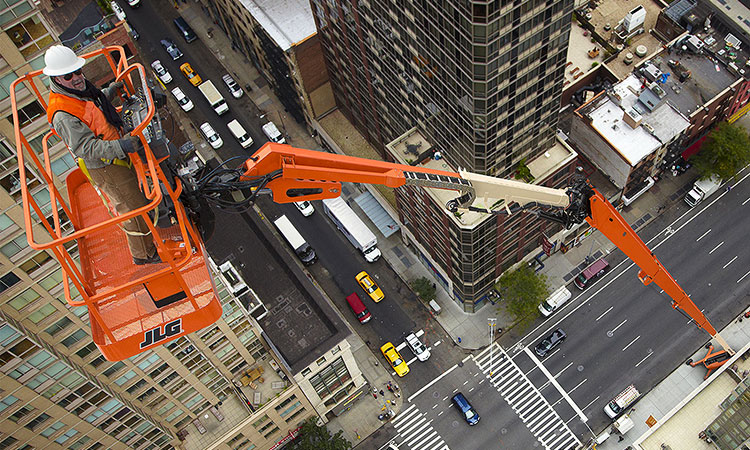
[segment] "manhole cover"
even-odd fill
[[[582,365],[578,365],[577,368],[578,371],[581,372],[584,370],[584,366]]]
[[[607,333],[606,333],[608,337],[612,338],[614,335],[613,331],[609,330],[611,331],[607,331]]]
[[[438,398],[439,397],[439,393],[436,391],[434,391],[432,395],[433,395],[434,398]]]

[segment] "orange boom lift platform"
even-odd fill
[[[127,59],[122,47],[107,47],[81,56],[87,59],[105,57],[117,81],[124,81],[128,94],[139,94],[144,102],[145,118],[130,132],[144,143],[145,160],[133,155],[131,161],[139,179],[142,190],[149,201],[148,205],[120,216],[106,203],[106,197],[95,189],[80,168],[73,170],[66,178],[67,192],[62,192],[54,185],[50,158],[49,139],[56,134],[54,130],[47,133],[43,141],[43,155],[38,155],[32,150],[19,125],[17,89],[21,84],[34,93],[38,102],[46,109],[47,103],[39,91],[41,70],[29,73],[15,81],[10,88],[27,237],[32,248],[51,251],[62,266],[65,296],[70,306],[84,306],[88,308],[93,340],[107,360],[122,360],[212,324],[221,316],[222,311],[208,267],[203,243],[179,200],[182,189],[181,181],[167,179],[144,134],[154,115],[155,107],[151,93],[146,84],[146,74],[141,64],[125,65]],[[133,264],[121,223],[135,216],[141,216],[148,224],[163,264],[138,266]],[[174,205],[172,227],[158,229],[150,215],[161,203],[164,195],[168,196]],[[46,186],[50,198],[33,191],[35,175]],[[66,232],[65,217],[71,221],[74,231]]]

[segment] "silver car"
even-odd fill
[[[222,79],[227,86],[231,93],[232,93],[233,97],[238,98],[242,97],[244,92],[241,88],[236,82],[229,74],[222,75]]]
[[[420,361],[426,361],[430,356],[430,352],[426,345],[425,346],[413,332],[406,337],[406,341],[409,347],[418,359]]]

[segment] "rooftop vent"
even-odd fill
[[[642,116],[639,112],[632,108],[626,111],[623,118],[624,122],[628,124],[631,128],[635,129],[641,124]]]

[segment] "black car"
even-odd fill
[[[183,56],[183,54],[175,44],[175,43],[168,39],[162,39],[160,42],[165,49],[173,60],[177,60]]]
[[[566,339],[566,335],[564,331],[560,327],[543,340],[535,347],[535,351],[538,356],[542,357],[546,356],[549,352],[559,345]]]

